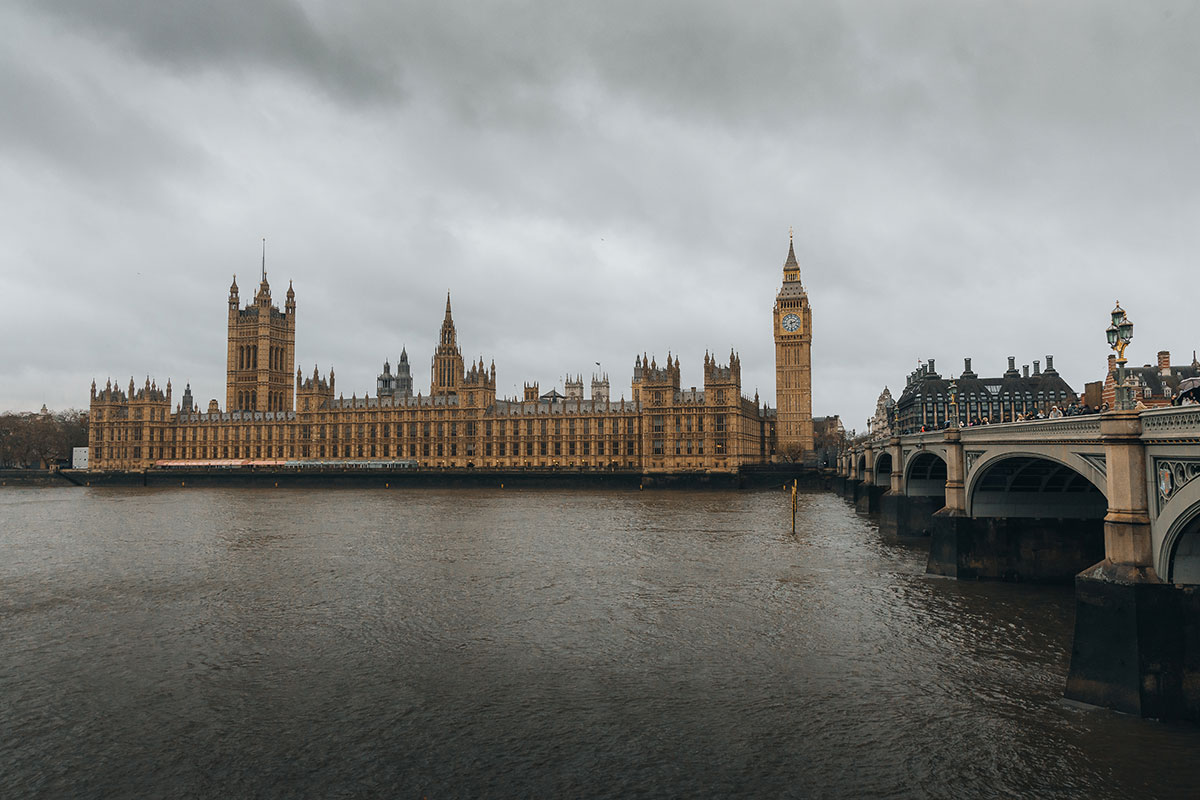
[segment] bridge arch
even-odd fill
[[[923,450],[911,456],[905,466],[904,483],[904,493],[908,496],[936,497],[945,495],[945,485],[947,478],[947,465],[943,457],[938,452]]]
[[[870,477],[867,474],[867,461],[865,453],[860,453],[858,457],[857,466],[857,471],[858,479],[864,481]]]
[[[1098,483],[1082,462],[1077,465],[1051,455],[1029,452],[1003,452],[985,457],[969,472],[966,489],[967,514],[972,517],[1036,517],[1040,518],[1103,519],[1107,512],[1106,487]]]
[[[893,469],[892,460],[892,455],[888,452],[884,451],[876,455],[874,466],[874,485],[884,487],[890,487],[891,479],[891,473]]]
[[[1193,480],[1179,489],[1163,509],[1154,527],[1165,532],[1160,541],[1155,541],[1156,569],[1159,576],[1170,583],[1200,584],[1200,480]]]

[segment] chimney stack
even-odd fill
[[[1160,374],[1164,376],[1169,376],[1171,364],[1169,351],[1158,351],[1157,357]]]
[[[1113,372],[1116,368],[1116,354],[1110,353],[1107,358],[1107,362],[1109,373]]]
[[[1054,372],[1053,359],[1053,355],[1047,354],[1045,358],[1046,364],[1045,372],[1049,373]]]
[[[1040,360],[1033,360],[1033,375],[1036,376],[1040,375]]]
[[[1024,379],[1028,379],[1030,376],[1029,365],[1023,365],[1022,370]]]

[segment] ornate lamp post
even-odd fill
[[[1111,314],[1111,323],[1106,330],[1107,340],[1110,346],[1117,354],[1117,371],[1114,404],[1114,410],[1129,410],[1133,408],[1133,404],[1129,395],[1129,388],[1125,384],[1125,370],[1126,360],[1124,356],[1125,349],[1132,340],[1133,330],[1133,324],[1127,317],[1125,311],[1120,307],[1119,300]]]
[[[960,425],[957,396],[958,392],[958,388],[955,381],[951,381],[948,387],[948,392],[950,400],[950,406],[952,410],[951,422],[951,426],[956,428]]]

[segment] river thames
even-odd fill
[[[790,534],[790,502],[783,492],[415,490],[7,489],[0,491],[0,791],[3,797],[780,797],[1195,797],[1200,783],[1200,730],[1070,704],[1060,699],[1069,659],[1073,606],[1072,588],[957,582],[924,576],[926,543],[889,540],[833,493],[801,494],[797,535]]]

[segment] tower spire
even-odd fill
[[[263,237],[262,242],[262,281],[266,282],[265,257],[265,237]]]
[[[799,270],[799,265],[794,250],[794,236],[792,228],[789,225],[789,249],[786,261],[785,260],[784,270]]]

